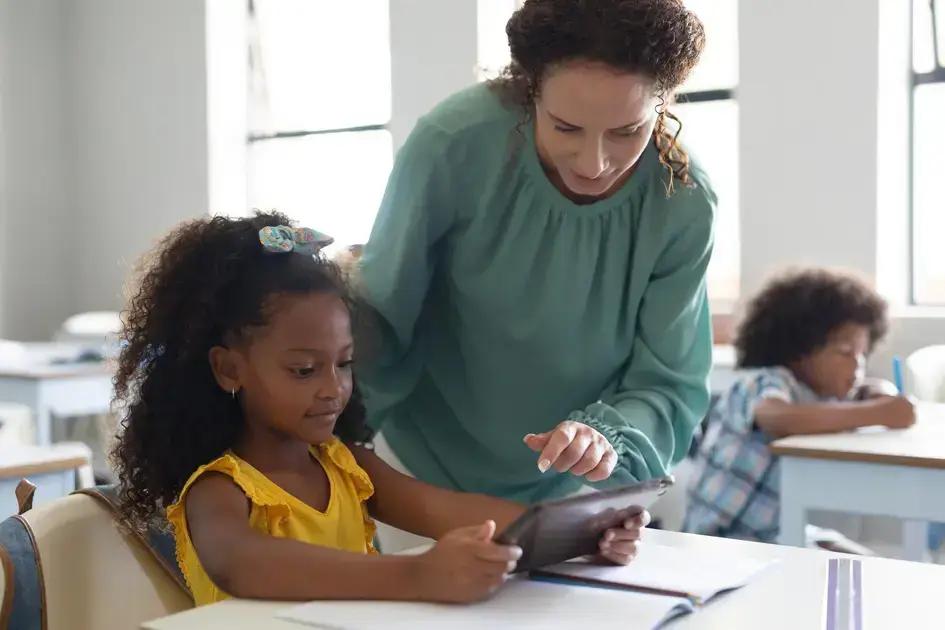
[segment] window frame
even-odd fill
[[[391,120],[384,123],[361,125],[346,127],[333,127],[285,130],[271,133],[258,133],[248,129],[246,141],[247,151],[251,150],[253,144],[257,142],[322,135],[345,133],[353,133],[375,131],[391,131]],[[254,0],[247,0],[246,11],[247,20],[252,24],[255,20],[256,11]],[[251,64],[254,57],[252,43],[250,43],[248,53],[249,64]],[[249,91],[247,95],[248,100],[252,95],[252,81],[248,86]],[[251,65],[248,70],[252,71]]]
[[[942,58],[945,51],[939,50],[940,36],[936,17],[936,7],[945,9],[945,5],[941,6],[936,0],[912,0],[913,16],[918,2],[928,2],[931,16],[930,27],[934,66],[932,70],[927,72],[916,72],[913,52],[917,36],[914,16],[910,19],[910,35],[909,39],[910,51],[910,76],[908,112],[908,183],[907,244],[908,265],[907,284],[907,297],[910,306],[921,306],[940,307],[945,306],[944,302],[920,302],[917,297],[916,288],[917,283],[916,218],[915,196],[916,182],[915,141],[916,136],[915,115],[915,99],[917,88],[922,85],[935,84],[945,84],[945,66]]]

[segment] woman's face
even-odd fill
[[[654,97],[652,82],[641,75],[620,73],[600,63],[572,62],[550,69],[543,79],[535,105],[535,135],[539,155],[552,181],[563,194],[578,202],[604,198],[616,191],[628,177],[650,139],[656,120],[656,107],[658,100]]]

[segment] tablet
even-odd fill
[[[525,571],[587,555],[598,554],[600,537],[607,529],[619,526],[625,520],[639,514],[653,504],[674,482],[672,475],[613,489],[540,503],[533,505],[494,539],[497,543],[521,546],[523,554],[517,565],[516,572]]]

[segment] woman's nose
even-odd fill
[[[606,168],[606,158],[604,154],[601,138],[590,138],[582,145],[576,161],[575,172],[582,177],[589,179],[595,179],[602,175]]]

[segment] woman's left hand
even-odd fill
[[[573,421],[563,421],[554,430],[538,434],[527,434],[524,439],[525,444],[534,451],[539,452],[538,468],[543,473],[553,466],[558,472],[569,472],[578,476],[584,476],[589,482],[597,482],[609,478],[617,464],[617,455],[613,447],[601,433],[586,424]]]
[[[605,532],[599,543],[600,553],[600,558],[611,563],[625,565],[630,563],[635,557],[637,553],[637,543],[641,537],[642,529],[648,525],[651,519],[647,510],[627,520],[623,523],[623,527],[610,529]]]

